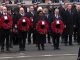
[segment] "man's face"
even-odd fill
[[[44,10],[43,8],[43,13],[47,14],[48,13],[48,9],[46,7]]]
[[[7,13],[7,8],[5,7],[3,7],[3,12],[6,13]]]
[[[19,8],[21,8],[21,5],[18,5]]]
[[[68,5],[67,9],[70,10],[71,10],[72,6],[73,5]]]
[[[34,7],[35,8],[39,5],[35,4]]]
[[[66,9],[68,7],[68,3],[66,3],[64,5]]]
[[[19,12],[21,13],[24,13],[24,9],[22,8],[21,7]]]
[[[80,5],[77,5],[77,10],[80,10]]]
[[[55,9],[54,13],[57,14],[59,14],[59,9]]]
[[[48,6],[52,9],[54,7],[52,6]]]
[[[34,12],[34,9],[32,5],[29,10],[32,12],[33,10]]]

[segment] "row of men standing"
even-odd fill
[[[30,9],[29,13],[28,11],[27,13],[26,10],[25,11],[23,7],[25,6],[19,6],[18,8],[15,8],[14,12],[11,14],[13,17],[13,24],[12,29],[11,29],[7,31],[6,32],[4,28],[4,31],[2,28],[1,31],[2,31],[1,36],[1,51],[4,51],[4,47],[5,37],[6,39],[6,50],[9,51],[10,46],[14,43],[12,42],[11,41],[13,41],[20,40],[18,41],[19,43],[19,49],[20,51],[24,51],[25,49],[25,43],[26,45],[25,41],[26,43],[27,32],[24,32],[24,33],[20,31],[18,31],[18,34],[16,29],[17,28],[16,23],[17,25],[17,22],[21,17],[26,15],[26,17],[27,17],[33,22],[33,26],[34,30],[32,29],[31,28],[28,32],[28,44],[32,43],[31,42],[31,34],[33,31],[33,41],[34,39],[33,43],[36,43],[39,50],[41,49],[42,48],[43,51],[44,49],[44,45],[46,41],[45,42],[46,38],[46,35],[38,34],[37,33],[35,30],[36,23],[38,20],[42,20],[43,19],[47,21],[47,23],[48,21],[50,26],[52,24],[50,23],[54,20],[58,19],[63,21],[65,26],[64,32],[62,33],[52,33],[51,28],[49,28],[48,33],[48,42],[51,43],[50,39],[51,41],[50,36],[52,37],[52,38],[54,49],[59,49],[59,39],[62,34],[62,39],[64,39],[64,42],[67,47],[68,43],[68,35],[69,37],[69,44],[70,46],[74,44],[72,44],[72,39],[73,31],[75,28],[74,35],[74,36],[78,43],[79,45],[80,43],[80,39],[79,41],[80,37],[80,30],[79,32],[80,28],[79,29],[80,25],[80,19],[79,21],[80,17],[79,18],[80,14],[80,5],[75,4],[75,5],[72,6],[71,4],[65,3],[63,8],[61,5],[58,9],[51,8],[53,7],[51,5],[49,9],[45,8],[44,11],[42,7],[38,7],[37,5],[32,6],[31,4]],[[1,13],[1,16],[7,13],[7,8],[5,7]],[[12,36],[10,36],[11,38],[10,43],[9,45],[9,34]],[[16,31],[14,32],[13,33],[14,28]],[[77,39],[76,39],[76,35],[77,35]],[[19,9],[17,10],[15,9]],[[41,48],[39,47],[41,46]],[[10,12],[9,13],[10,15]]]

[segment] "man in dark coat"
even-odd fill
[[[76,8],[77,4],[75,3],[74,2],[72,6],[73,18],[73,30],[74,34],[73,32],[74,40],[74,42],[77,42],[77,8],[76,10],[77,6]]]
[[[10,30],[12,26],[12,17],[8,14],[7,9],[6,7],[3,7],[3,10],[1,18],[2,26],[1,30],[2,28],[1,38],[1,52],[4,52],[4,48],[5,38],[6,40],[6,51],[10,51],[9,47],[10,49],[10,45],[9,41],[10,43],[9,38],[10,34]],[[4,21],[3,22],[3,20],[4,20]]]
[[[77,12],[76,16],[77,20],[76,18],[77,24],[76,22],[77,32],[77,42],[79,46],[80,44],[80,27],[79,29],[80,25],[80,5],[77,5]]]
[[[65,25],[65,26],[62,36],[62,42],[64,43],[68,43],[66,42],[65,41],[65,37],[67,33],[65,32],[67,32],[66,29],[66,20],[67,22],[66,17],[66,12],[68,4],[69,3],[65,3],[64,6],[64,8],[61,4],[59,7],[60,14],[62,17],[63,21]]]
[[[19,30],[21,27],[18,26],[18,23],[22,17],[26,17],[27,18],[24,8],[21,7],[19,11],[19,14],[17,15],[18,19],[17,25],[19,28],[18,29],[18,37],[19,41],[18,39],[19,43],[19,50],[21,51],[25,51],[26,40],[27,36],[27,31],[23,31]]]
[[[51,33],[53,43],[54,49],[55,50],[61,49],[59,47],[59,40],[61,33],[56,32],[58,33],[52,31],[51,29],[51,31],[52,35]],[[55,9],[54,14],[50,17],[51,19],[51,23],[56,20],[62,20],[62,18],[59,12],[59,9]]]
[[[31,5],[29,8],[29,12],[27,12],[26,16],[27,14],[27,16],[31,21],[32,22],[33,22],[34,14],[35,16],[34,7]],[[28,44],[31,44],[31,35],[33,32],[33,28],[32,25],[30,30],[29,28],[28,35]]]
[[[50,17],[50,15],[48,11],[48,8],[44,8],[43,12],[47,19],[48,23],[50,25],[49,17],[50,19],[49,15]],[[48,31],[48,43],[51,43],[51,38],[50,40],[51,33],[50,26],[49,26]]]
[[[10,46],[12,49],[13,45],[18,45],[18,36],[17,23],[18,19],[19,19],[17,15],[18,11],[16,14],[16,12],[12,12],[13,24],[12,25],[10,37]]]
[[[68,36],[69,34],[69,45],[72,45],[72,40],[73,28],[73,13],[71,9],[72,7],[72,5],[68,5],[67,10],[65,12],[65,28],[66,26],[65,32],[66,30],[65,37],[65,45],[67,45],[68,43]]]

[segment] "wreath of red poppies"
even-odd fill
[[[64,24],[62,20],[56,20],[54,20],[51,24],[52,33],[53,32],[58,33],[62,33],[64,29]],[[58,28],[56,27],[57,23],[57,21],[59,22],[60,27]]]
[[[47,21],[43,20],[39,20],[36,24],[36,29],[38,33],[42,34],[46,34],[48,31],[48,25]],[[41,29],[42,23],[43,21],[44,23],[43,29],[42,27]]]
[[[18,21],[17,23],[18,29],[18,30],[23,31],[28,31],[30,27],[32,24],[31,20],[29,18],[25,17],[21,17]],[[22,21],[24,18],[26,22],[25,26],[22,25]]]
[[[0,23],[2,28],[5,29],[10,29],[12,26],[12,17],[9,15],[4,15],[0,17],[2,18],[1,19]],[[7,16],[7,20],[8,22],[7,23],[3,22],[5,21],[4,16]]]

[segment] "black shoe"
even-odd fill
[[[24,47],[22,50],[22,51],[26,51]]]
[[[54,50],[57,50],[55,47]]]
[[[13,46],[10,46],[10,48],[13,48]]]
[[[73,46],[73,44],[69,44],[69,46]]]
[[[68,46],[66,43],[65,46]]]
[[[50,44],[51,44],[51,42],[47,42]]]
[[[19,51],[22,51],[22,48],[20,48]]]
[[[42,49],[38,48],[39,51]]]
[[[1,49],[1,52],[4,52],[4,49]]]
[[[60,50],[60,48],[54,48],[54,50]]]
[[[66,44],[65,42],[65,46],[68,46],[67,42]]]
[[[31,43],[28,43],[29,46]]]
[[[80,43],[77,44],[80,45]]]
[[[43,47],[42,50],[45,50]]]
[[[60,50],[60,48],[55,48],[58,50]]]
[[[5,50],[9,52],[10,50],[11,49],[7,49]]]

